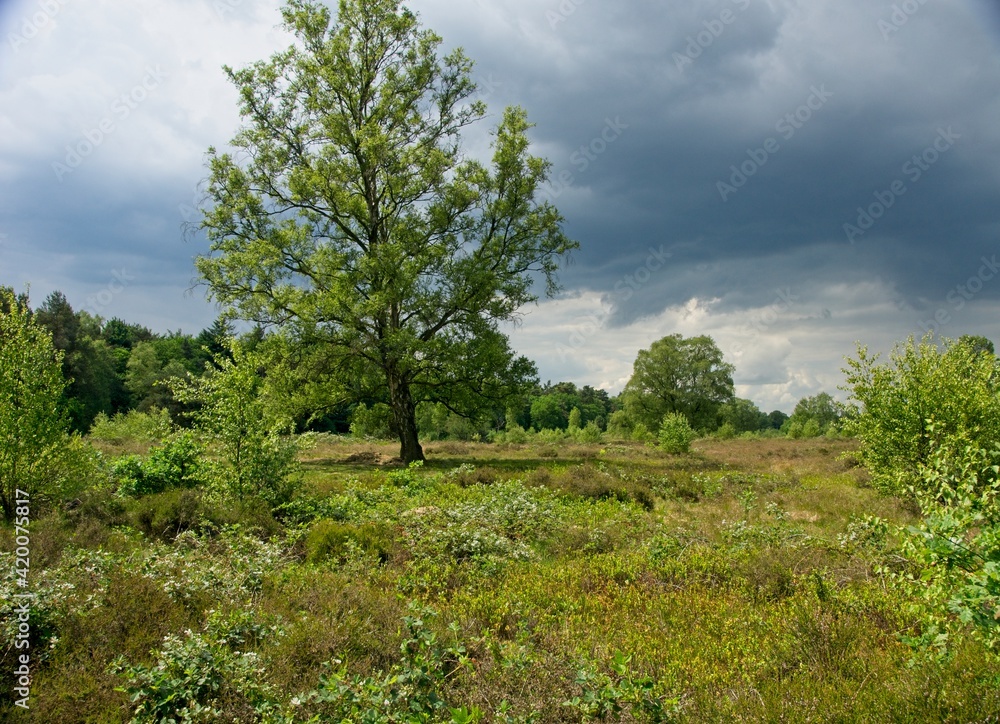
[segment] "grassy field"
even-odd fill
[[[365,720],[343,715],[346,698],[371,702],[387,716],[407,690],[419,694],[447,720],[526,722],[634,721],[995,722],[1000,711],[1000,664],[971,637],[941,662],[915,658],[899,636],[918,633],[906,594],[888,573],[906,570],[892,531],[914,520],[912,507],[867,488],[865,472],[851,463],[852,442],[840,440],[702,440],[689,455],[671,456],[637,444],[505,446],[449,442],[426,443],[427,464],[407,470],[391,463],[397,447],[321,436],[303,457],[304,493],[278,511],[216,502],[192,489],[127,500],[96,491],[70,508],[33,522],[31,577],[39,596],[32,612],[32,653],[37,659],[29,715],[11,706],[14,650],[3,651],[2,719],[11,721],[107,722],[155,720],[180,697],[214,708],[204,721]],[[13,551],[13,532],[3,529],[1,550]]]

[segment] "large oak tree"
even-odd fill
[[[395,0],[341,0],[336,18],[326,7],[306,0],[292,0],[281,10],[286,24],[298,40],[291,48],[241,70],[225,69],[240,93],[243,126],[226,154],[210,148],[209,199],[202,224],[212,248],[195,262],[213,297],[238,317],[281,329],[284,335],[325,378],[328,397],[345,399],[381,389],[392,410],[404,462],[422,459],[414,408],[422,399],[440,402],[466,416],[486,402],[501,403],[536,374],[532,363],[513,354],[499,324],[515,319],[521,306],[537,300],[534,283],[544,281],[547,294],[555,292],[559,258],[577,245],[563,234],[561,214],[537,195],[550,170],[547,162],[528,153],[526,112],[508,107],[493,134],[491,163],[483,163],[462,154],[462,132],[487,116],[471,76],[472,64],[460,50],[439,58],[440,37],[420,27],[417,17]]]

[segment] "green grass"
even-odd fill
[[[190,667],[223,676],[217,692],[202,699],[231,721],[260,721],[264,699],[292,721],[344,717],[338,703],[306,697],[328,675],[345,690],[385,692],[382,672],[429,671],[426,683],[452,707],[475,707],[487,721],[579,722],[586,719],[573,697],[622,703],[606,721],[649,721],[649,701],[669,702],[673,720],[689,722],[720,721],[985,721],[1000,714],[1000,664],[971,634],[944,661],[918,660],[898,638],[919,626],[904,594],[884,574],[905,566],[895,549],[895,536],[870,535],[855,521],[874,514],[899,527],[915,520],[909,505],[868,488],[866,474],[849,460],[852,442],[840,440],[697,440],[688,455],[671,456],[637,444],[510,446],[445,442],[427,444],[428,464],[409,471],[392,462],[396,446],[319,437],[302,459],[306,484],[300,498],[272,515],[258,506],[234,506],[185,490],[124,502],[95,491],[73,509],[33,522],[31,583],[39,593],[32,651],[42,659],[35,670],[30,715],[11,707],[12,649],[0,656],[0,718],[11,721],[129,721],[128,670],[140,682],[163,658],[192,656]],[[414,629],[403,624],[412,604],[437,612]],[[2,551],[12,550],[12,531],[2,530]],[[193,686],[174,678],[171,687]]]

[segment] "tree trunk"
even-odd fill
[[[418,439],[418,434],[416,421],[415,406],[407,381],[390,372],[387,376],[390,394],[390,401],[396,430],[400,440],[400,458],[405,464],[426,459]]]

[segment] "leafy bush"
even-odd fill
[[[281,707],[275,703],[278,694],[265,683],[263,663],[257,654],[247,650],[277,631],[257,625],[251,612],[239,612],[226,617],[216,613],[209,617],[203,633],[186,632],[184,636],[168,635],[159,651],[153,652],[157,659],[153,666],[129,665],[122,657],[113,664],[112,671],[126,680],[121,690],[130,696],[134,724],[146,722],[213,722],[221,719],[244,720],[248,717],[261,721],[280,712]]]
[[[528,442],[530,438],[529,433],[522,427],[516,423],[508,423],[505,430],[492,432],[490,436],[490,440],[498,444],[524,444]]]
[[[562,704],[580,713],[582,721],[607,720],[611,717],[619,718],[627,712],[650,722],[670,722],[680,710],[680,698],[666,698],[658,695],[656,681],[649,677],[637,677],[630,670],[631,657],[617,651],[611,664],[611,674],[600,671],[591,665],[586,665],[577,672],[576,684],[581,690],[580,694]]]
[[[158,493],[175,488],[191,488],[197,485],[203,470],[201,459],[204,454],[204,449],[190,433],[179,433],[161,445],[153,448],[145,460],[135,455],[129,455],[118,459],[112,466],[112,475],[118,485],[119,492],[125,495],[136,496]]]
[[[819,423],[817,419],[813,418],[808,420],[802,425],[801,432],[801,437],[808,439],[819,437],[822,431]]]
[[[870,470],[875,487],[892,494],[903,494],[915,482],[921,481],[920,468],[929,463],[934,441],[930,431],[933,424],[939,437],[966,437],[969,443],[987,449],[1000,440],[1000,374],[995,356],[968,344],[946,340],[940,349],[929,335],[918,344],[912,338],[895,349],[888,364],[878,364],[878,357],[859,346],[857,359],[848,359],[847,379],[853,402],[846,430],[861,442],[857,457]]]
[[[133,410],[126,413],[119,413],[110,418],[102,412],[98,414],[88,434],[93,439],[116,444],[128,442],[142,442],[155,443],[166,439],[172,432],[174,427],[167,410],[160,408],[154,408],[148,412]]]
[[[970,441],[968,435],[944,436],[941,426],[931,425],[929,431],[934,438],[927,463],[921,467],[921,482],[911,488],[921,509],[923,522],[910,528],[904,550],[918,571],[901,577],[921,597],[922,605],[918,609],[924,625],[922,635],[908,640],[917,647],[945,649],[952,634],[965,625],[974,625],[990,647],[1000,647],[1000,448],[985,449]]]
[[[445,643],[424,623],[437,615],[430,609],[411,606],[411,614],[403,619],[409,636],[400,647],[401,659],[386,675],[364,677],[350,674],[346,666],[322,678],[319,688],[294,698],[293,705],[314,716],[310,721],[371,722],[381,724],[408,724],[412,722],[451,722],[462,724],[479,720],[482,713],[466,708],[452,708],[447,701],[450,679],[472,666],[464,646],[458,642],[457,626],[450,627],[454,643]]]
[[[603,434],[598,424],[594,421],[589,421],[583,429],[578,429],[574,432],[573,436],[576,442],[583,444],[592,444],[601,442]]]
[[[671,454],[689,453],[691,443],[696,436],[687,419],[682,413],[669,413],[663,418],[657,438],[660,449]]]
[[[305,541],[306,557],[309,562],[316,563],[332,558],[343,560],[350,556],[353,551],[375,556],[382,562],[388,561],[395,546],[395,538],[392,527],[387,524],[378,522],[360,523],[347,523],[330,520],[320,520],[311,527]]]

